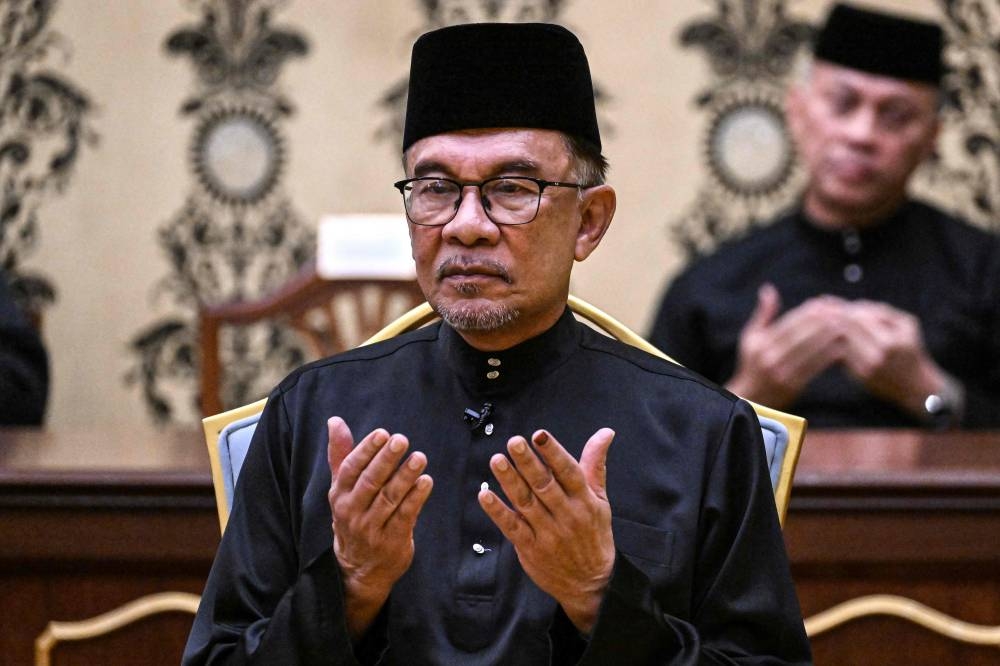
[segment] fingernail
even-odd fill
[[[398,453],[404,450],[405,446],[403,440],[398,437],[394,437],[390,439],[389,448],[394,453]]]
[[[417,471],[421,466],[421,461],[415,456],[411,455],[407,462],[407,466],[412,470]]]
[[[373,442],[376,447],[381,448],[389,439],[387,433],[381,432],[377,432],[374,437]]]
[[[513,453],[520,455],[526,451],[526,447],[524,442],[520,439],[516,439],[511,443],[510,448]]]
[[[509,469],[509,464],[506,457],[500,457],[496,459],[495,467],[501,471],[505,471]]]
[[[535,436],[533,442],[538,446],[542,446],[546,444],[549,440],[549,434],[545,431],[539,431]]]
[[[485,493],[482,497],[483,502],[488,505],[493,503],[495,499],[493,493],[489,492],[485,492]]]

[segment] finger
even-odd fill
[[[376,455],[389,440],[389,433],[383,429],[376,429],[370,433],[345,456],[339,465],[338,472],[333,478],[333,490],[339,493],[348,492],[354,488],[360,476]]]
[[[601,428],[589,438],[582,451],[580,461],[580,466],[588,486],[600,499],[607,500],[606,485],[606,465],[608,452],[615,435],[614,431],[609,428]]]
[[[539,454],[551,471],[553,477],[567,496],[583,491],[586,487],[586,480],[578,462],[558,441],[552,434],[544,430],[539,430],[532,435],[532,442]]]
[[[506,495],[508,500],[513,508],[530,520],[539,520],[541,512],[548,513],[546,508],[519,472],[503,454],[495,454],[490,461],[491,470]],[[528,446],[523,437],[513,437],[509,445],[515,440],[520,440],[521,444]]]
[[[387,523],[397,511],[413,488],[418,479],[426,467],[427,463],[426,456],[420,452],[414,452],[396,470],[384,484],[376,495],[370,507],[372,522],[377,525],[382,525]]]
[[[757,303],[745,327],[747,329],[755,329],[764,328],[770,324],[777,315],[780,308],[780,296],[776,288],[770,283],[764,283],[759,289],[757,295]]]
[[[405,535],[412,535],[416,522],[422,509],[430,495],[433,488],[433,479],[429,475],[423,474],[418,477],[385,524],[386,529],[390,534],[398,536]]]
[[[353,503],[365,509],[369,508],[397,469],[409,446],[408,438],[399,434],[393,434],[370,461],[361,473],[352,491]]]
[[[337,478],[341,464],[354,447],[354,442],[352,433],[344,420],[338,416],[333,416],[327,420],[328,434],[328,462],[332,479]]]
[[[513,544],[515,549],[519,549],[530,540],[534,539],[534,532],[530,524],[519,514],[508,506],[491,490],[483,489],[478,496],[480,506],[501,532],[507,540]]]
[[[508,443],[508,452],[518,472],[534,494],[551,512],[557,510],[560,502],[565,500],[565,492],[555,477],[552,470],[527,443],[523,437],[512,437]]]

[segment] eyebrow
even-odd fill
[[[529,159],[520,158],[495,164],[490,170],[492,176],[507,174],[537,174],[540,168],[537,163]],[[447,164],[434,160],[426,160],[415,165],[413,172],[415,178],[438,173],[451,177],[456,177],[455,173]]]

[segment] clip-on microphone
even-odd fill
[[[478,430],[482,428],[486,421],[491,416],[494,407],[492,403],[487,402],[482,405],[481,411],[478,412],[471,408],[465,408],[463,418],[469,424],[472,431]]]

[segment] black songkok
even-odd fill
[[[426,33],[415,42],[412,51],[408,96],[402,150],[424,137],[457,130],[512,127],[556,130],[586,140],[600,151],[601,142],[596,116],[593,87],[588,62],[582,46],[576,36],[561,26],[542,23],[482,23],[451,26]]]
[[[814,51],[816,59],[883,76],[939,85],[942,73],[941,55],[943,40],[942,29],[936,24],[884,13],[875,12],[837,3],[831,11],[818,37]]]

